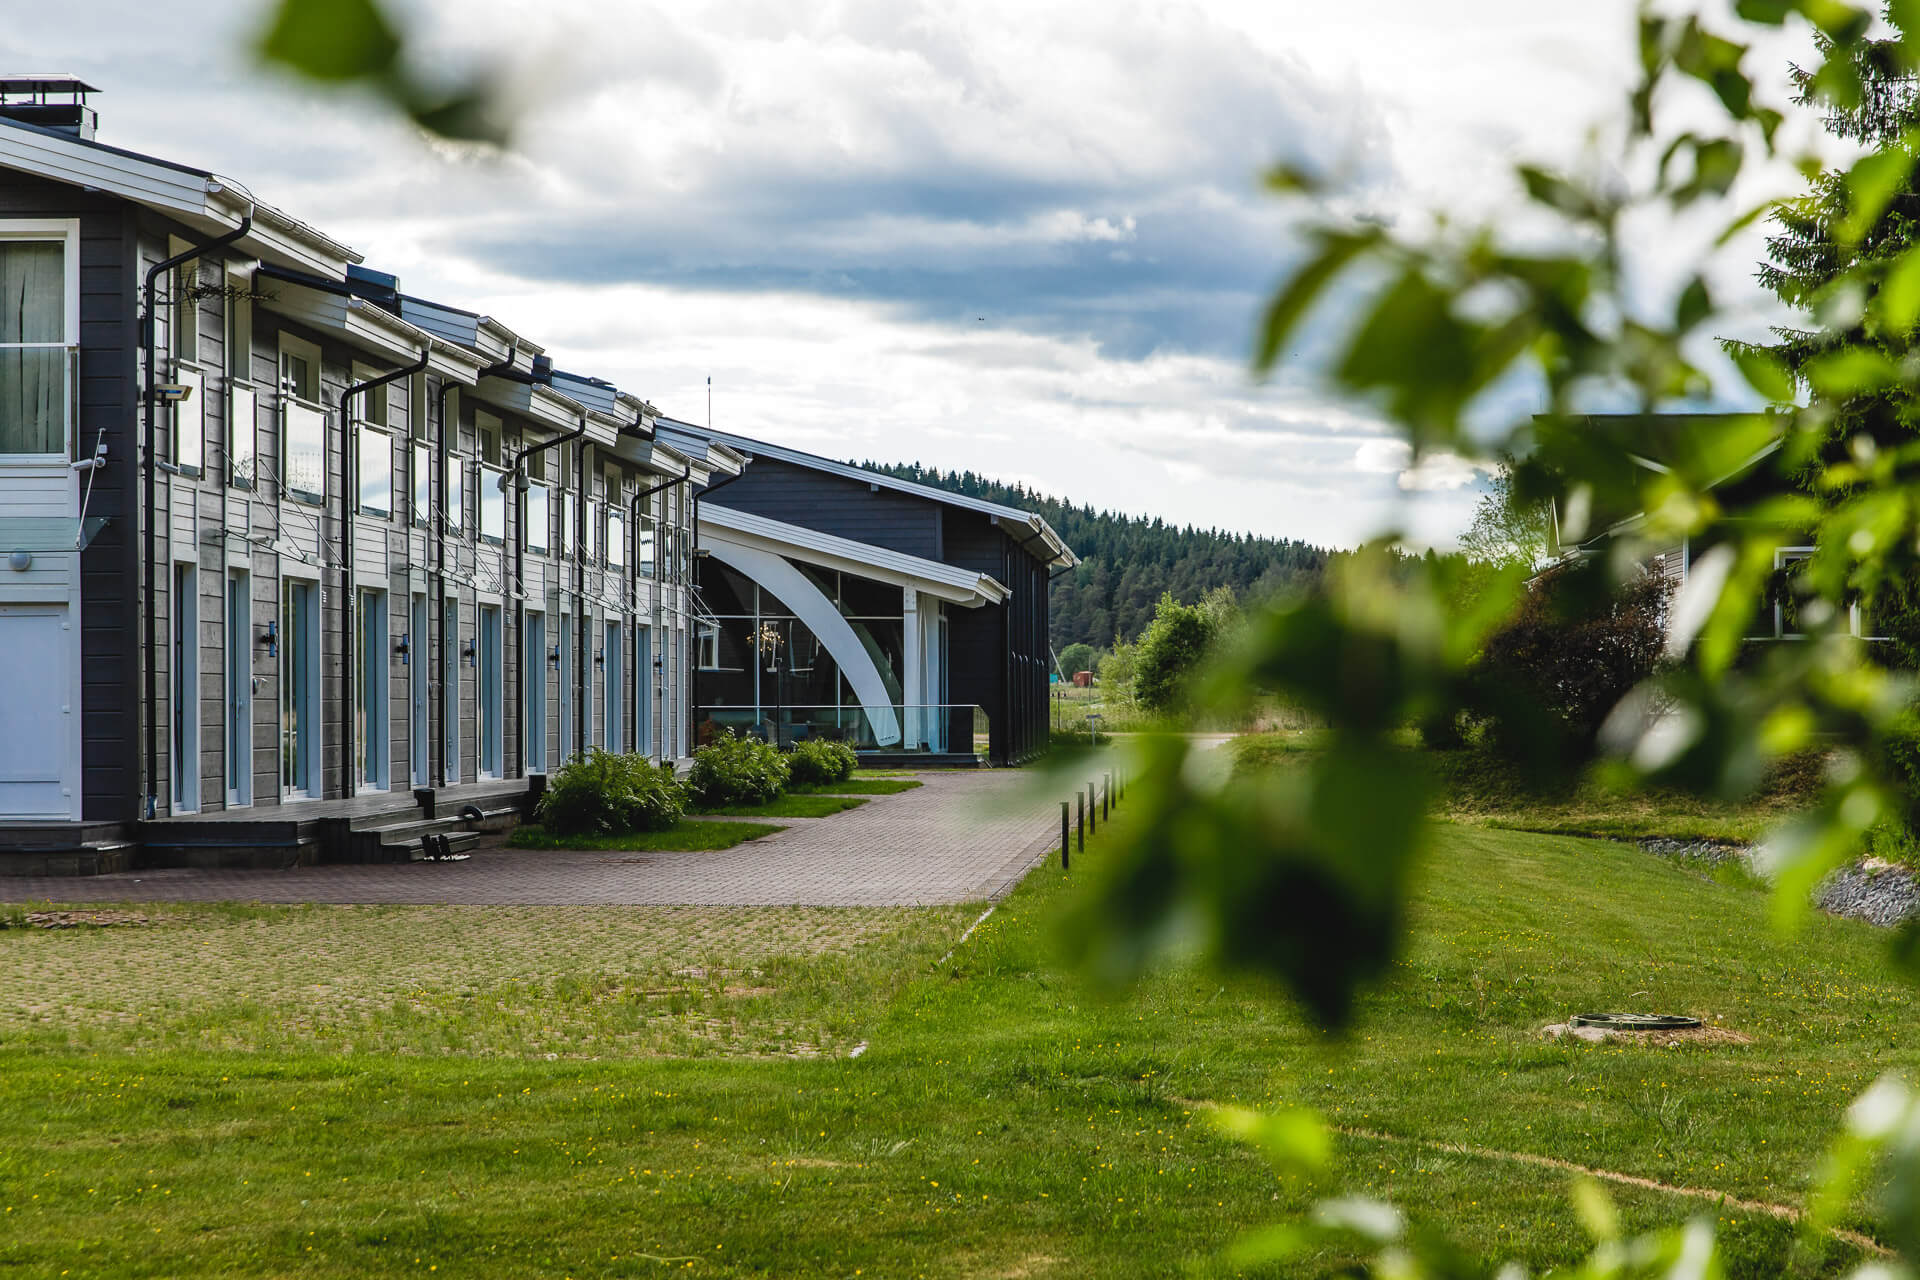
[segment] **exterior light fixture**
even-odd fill
[[[604,648],[597,648],[594,657],[594,662],[597,667],[604,667]]]
[[[473,641],[470,637],[464,644],[461,651],[463,657],[470,668],[476,665],[477,650]]]
[[[561,650],[559,644],[554,644],[550,649],[548,655],[548,661],[551,668],[556,671],[559,669],[561,661]]]
[[[403,633],[398,640],[395,650],[400,659],[403,666],[409,665],[410,653],[410,633]]]
[[[276,658],[278,648],[277,621],[269,621],[259,638],[259,643],[265,649],[267,658]]]

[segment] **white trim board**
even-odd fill
[[[745,546],[917,590],[946,601],[968,607],[1001,603],[1012,593],[991,576],[708,503],[701,506],[699,545],[717,553],[725,546]]]

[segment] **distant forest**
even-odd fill
[[[1300,541],[1173,526],[1158,518],[1132,517],[1072,504],[969,472],[945,472],[912,464],[854,463],[897,478],[1040,513],[1083,560],[1076,569],[1053,580],[1050,597],[1050,639],[1056,651],[1081,641],[1106,650],[1118,634],[1132,641],[1146,628],[1163,591],[1184,602],[1193,603],[1217,586],[1229,586],[1242,604],[1318,582],[1330,552]]]

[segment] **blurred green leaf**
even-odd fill
[[[1262,321],[1254,362],[1255,373],[1269,373],[1277,361],[1282,347],[1308,311],[1324,292],[1329,284],[1359,256],[1379,241],[1378,232],[1369,230],[1355,233],[1321,232],[1316,251],[1296,272],[1267,308]]]
[[[258,48],[265,59],[280,63],[314,80],[338,82],[382,76],[394,68],[401,51],[401,39],[373,0],[281,0]]]

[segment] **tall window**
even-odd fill
[[[650,579],[655,576],[656,562],[656,538],[655,521],[653,517],[644,515],[639,518],[639,527],[638,572],[640,577]]]
[[[606,560],[609,566],[616,568],[624,568],[626,560],[626,546],[625,521],[622,513],[616,509],[609,509],[606,519]]]
[[[577,511],[577,498],[571,491],[562,493],[560,546],[563,555],[572,556],[576,549]]]
[[[358,469],[358,495],[359,509],[362,513],[383,518],[391,516],[393,504],[392,445],[387,432],[363,425],[358,430],[356,457]]]
[[[448,459],[447,490],[445,497],[445,517],[449,531],[458,531],[464,527],[464,488],[465,462],[461,458],[453,457]]]
[[[411,449],[412,520],[416,525],[423,526],[428,525],[431,509],[431,481],[432,453],[430,444],[415,442]]]
[[[255,485],[257,442],[256,392],[252,387],[230,383],[228,399],[228,454],[231,483],[238,487],[252,489]]]
[[[494,467],[483,465],[479,473],[480,534],[483,538],[496,544],[504,542],[506,495],[500,485],[506,473]]]
[[[525,524],[527,545],[529,549],[542,552],[549,550],[551,544],[549,491],[544,485],[535,483],[529,486],[526,492]]]
[[[199,369],[183,366],[176,369],[174,380],[190,389],[187,398],[173,405],[174,429],[173,461],[182,469],[192,474],[199,475],[204,466],[206,409],[205,378]]]
[[[324,504],[326,492],[326,479],[324,453],[326,419],[322,411],[289,399],[283,399],[283,420],[282,429],[284,444],[283,473],[285,488],[292,497],[314,504]]]
[[[73,341],[78,319],[70,313],[66,242],[61,239],[31,240],[5,238],[4,224],[0,224],[0,454],[35,455],[66,453],[69,398],[67,348]]]

